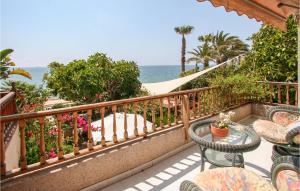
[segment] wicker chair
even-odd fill
[[[248,190],[265,191],[276,191],[275,187],[270,184],[267,180],[251,171],[242,168],[232,167],[225,168],[218,168],[210,170],[205,171],[198,174],[195,178],[193,182],[186,180],[181,183],[180,187],[180,191],[203,191],[212,190],[216,191],[229,190],[245,190],[250,189]]]
[[[203,191],[202,189],[198,187],[195,183],[194,183],[190,181],[186,180],[182,182],[180,186],[180,191]]]
[[[254,123],[253,126],[255,130],[260,136],[269,141],[275,144],[273,148],[272,160],[275,161],[278,157],[290,155],[299,156],[300,134],[300,123],[299,119],[300,115],[300,108],[293,106],[277,106],[271,107],[267,110],[267,116],[269,120],[259,120]]]
[[[271,170],[271,177],[273,186],[274,186],[279,190],[287,190],[285,191],[299,190],[300,188],[300,169],[299,165],[300,165],[299,157],[289,156],[283,156],[278,158],[277,158],[273,164]]]

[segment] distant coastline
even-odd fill
[[[138,66],[140,70],[140,81],[143,83],[151,83],[164,81],[173,79],[178,78],[178,77],[180,73],[180,65],[146,65],[142,66]],[[15,80],[19,80],[38,85],[42,85],[43,83],[42,81],[44,73],[46,73],[48,69],[45,67],[39,66],[35,66],[37,67],[21,67],[23,68],[29,72],[32,76],[32,80],[30,80],[20,76],[14,76],[10,79]],[[192,69],[196,66],[193,65],[186,65],[186,70]]]

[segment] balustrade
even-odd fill
[[[261,81],[257,84],[261,84],[263,88],[263,96],[266,103],[275,104],[281,104],[298,106],[298,85],[297,83],[283,82],[265,82]]]
[[[72,157],[64,158],[64,152],[65,130],[64,128],[66,123],[63,115],[71,116],[70,122],[72,133],[70,137],[73,139],[73,151],[70,155],[81,155],[86,153],[79,151],[87,148],[88,151],[104,148],[134,139],[147,138],[152,134],[167,129],[175,127],[183,129],[184,140],[187,140],[187,130],[191,120],[209,116],[223,110],[243,104],[256,97],[255,95],[236,94],[232,92],[232,86],[225,91],[218,87],[208,87],[205,88],[176,92],[161,95],[149,96],[106,102],[84,105],[58,109],[29,113],[1,116],[0,120],[1,128],[0,144],[1,150],[1,174],[5,176],[5,158],[4,133],[5,124],[13,122],[18,123],[20,131],[20,166],[21,172],[28,168],[26,157],[26,144],[25,139],[27,131],[25,132],[27,122],[37,121],[39,125],[39,141],[40,157],[39,161],[41,165],[45,164],[49,162],[47,157],[49,152],[45,146],[46,142],[45,136],[49,128],[47,124],[51,118],[57,126],[56,147],[57,158],[67,160]],[[298,104],[297,95],[297,83],[257,82],[264,87],[264,93],[269,103],[276,104]],[[79,133],[83,131],[83,127],[80,121],[84,117],[87,122],[87,134],[86,145],[80,140]],[[94,119],[101,120],[98,127],[94,127],[92,123]],[[93,139],[93,133],[99,133],[99,139],[97,143]],[[121,115],[124,121],[122,126],[118,121]],[[107,121],[106,116],[112,115],[112,121]],[[122,130],[125,133],[117,133]],[[132,117],[130,122],[128,116]],[[106,137],[111,133],[111,137]],[[150,127],[149,122],[153,124]],[[96,148],[94,144],[98,144]],[[137,119],[144,119],[141,121]]]

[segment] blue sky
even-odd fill
[[[223,7],[215,8],[209,2],[199,3],[195,0],[80,0],[1,0],[1,49],[10,48],[15,50],[11,58],[20,66],[24,67],[31,66],[46,66],[53,61],[67,63],[72,60],[84,58],[98,51],[105,53],[116,60],[123,59],[136,61],[140,65],[176,65],[180,63],[180,57],[181,37],[174,32],[174,26],[187,25],[193,25],[195,29],[192,34],[187,37],[187,50],[194,48],[198,45],[197,36],[221,30],[238,36],[244,40],[259,30],[261,24],[244,16],[238,16],[235,12],[227,13]]]

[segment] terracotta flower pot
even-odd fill
[[[222,128],[222,129],[217,126],[217,124],[213,124],[215,123],[211,124],[211,132],[213,136],[220,137],[226,137],[228,135],[229,131],[229,129],[227,128]]]

